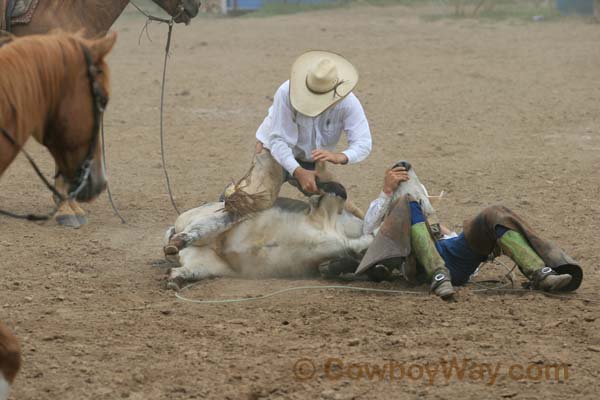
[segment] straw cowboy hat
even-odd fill
[[[300,113],[310,117],[317,116],[341,100],[353,90],[358,81],[358,72],[350,62],[338,54],[325,51],[308,51],[297,58],[292,67],[290,82],[290,99],[292,107]]]

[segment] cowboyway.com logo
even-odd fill
[[[460,381],[477,382],[494,385],[501,376],[514,381],[550,381],[554,382],[565,381],[569,379],[568,364],[546,364],[532,363],[528,364],[493,362],[494,363],[478,362],[468,358],[453,358],[440,358],[439,361],[422,363],[412,362],[401,362],[393,360],[380,363],[364,362],[348,362],[340,358],[328,358],[322,361],[305,358],[299,359],[294,363],[293,372],[296,379],[300,381],[307,381],[313,379],[319,372],[319,377],[330,380],[396,381],[402,380],[423,382],[432,385],[438,383],[448,383],[454,380]]]

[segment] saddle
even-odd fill
[[[30,23],[32,19],[39,2],[39,0],[0,0],[0,30],[10,32],[13,25],[26,24]]]

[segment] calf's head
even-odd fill
[[[317,185],[321,192],[321,195],[312,196],[310,200],[311,208],[310,214],[312,220],[326,226],[335,226],[335,221],[338,215],[342,213],[347,197],[347,192],[342,184],[335,182],[328,182],[324,183],[318,182]]]

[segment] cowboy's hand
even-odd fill
[[[344,164],[348,163],[348,159],[346,155],[342,153],[336,153],[325,150],[318,149],[312,151],[312,157],[315,162],[320,161],[326,161],[330,162],[334,164]]]
[[[257,142],[255,146],[255,154],[260,154],[264,148],[264,146],[262,142],[258,141]]]
[[[316,172],[314,171],[307,170],[301,167],[297,167],[293,174],[293,175],[298,181],[302,189],[303,190],[308,193],[318,193],[319,191],[317,187],[316,180]]]
[[[390,195],[397,189],[401,182],[409,181],[409,175],[404,167],[395,167],[395,168],[387,170],[385,174],[384,181],[383,192],[388,195]]]

